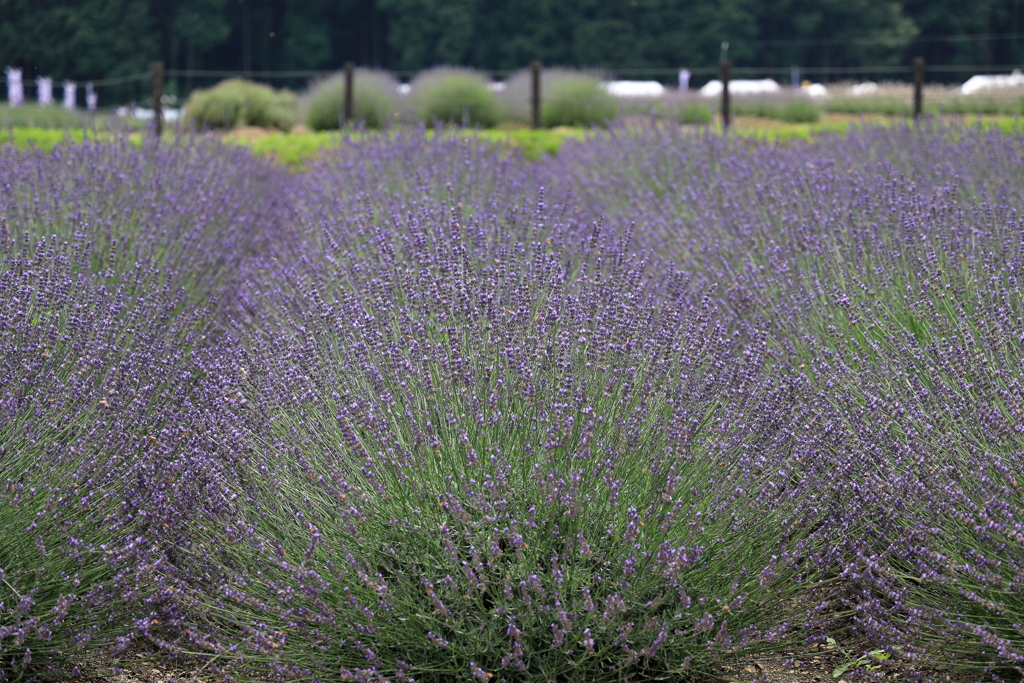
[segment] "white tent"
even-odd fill
[[[1014,69],[1010,75],[976,75],[972,77],[961,86],[961,93],[965,95],[971,95],[983,90],[992,89],[1014,87],[1024,87],[1024,73],[1019,69]]]
[[[610,94],[616,97],[661,97],[665,92],[665,87],[660,83],[656,81],[610,81],[602,83],[602,88]]]
[[[853,86],[849,89],[849,93],[854,96],[860,96],[870,94],[876,92],[878,89],[878,83],[871,81],[868,81],[860,83]]]
[[[828,96],[828,90],[822,83],[806,83],[801,86],[801,91],[807,96],[813,99],[823,98]]]
[[[143,120],[152,120],[155,114],[153,109],[138,107],[120,106],[115,109],[115,114],[120,117],[128,117]],[[162,116],[163,120],[171,122],[179,120],[180,111],[177,109],[162,109]]]
[[[737,95],[775,93],[781,92],[782,88],[775,80],[767,78],[756,80],[746,80],[742,79],[730,80],[729,87],[730,94]],[[721,95],[723,88],[722,82],[716,79],[709,82],[702,87],[699,92],[703,97],[716,97]]]

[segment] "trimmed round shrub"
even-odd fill
[[[355,121],[363,123],[368,128],[384,128],[397,111],[397,81],[389,75],[380,71],[357,69],[354,75],[353,100],[353,114]],[[342,72],[312,83],[307,94],[300,101],[301,118],[314,131],[338,129],[342,121],[345,96],[345,78]]]
[[[599,72],[560,68],[544,69],[541,79],[542,124],[551,126],[566,125],[600,125],[619,113],[616,100],[599,86],[604,76]],[[531,123],[531,72],[527,69],[518,72],[505,81],[505,87],[500,94],[500,99],[508,117],[513,120],[527,124]],[[599,121],[593,122],[593,100],[606,104],[604,118],[598,117]],[[585,112],[581,117],[571,111],[576,105]],[[590,85],[575,86],[576,81],[588,81]],[[582,95],[581,100],[576,95]]]
[[[223,81],[211,88],[193,92],[186,104],[187,118],[201,128],[215,128],[228,129],[245,125],[276,128],[288,131],[293,122],[296,97],[292,92],[285,90],[275,90],[269,86],[238,78]]]
[[[784,121],[792,123],[814,123],[820,120],[821,114],[821,109],[816,105],[808,101],[800,99],[794,99],[779,111],[779,118]]]
[[[477,72],[467,69],[439,68],[418,76],[412,84],[413,104],[418,118],[428,124],[440,122],[460,124],[464,122],[464,114],[468,114],[468,123],[473,126],[492,127],[501,121],[501,108],[496,96],[488,87],[485,77]]]
[[[578,74],[554,79],[542,95],[541,110],[542,123],[545,127],[568,126],[603,126],[616,117],[618,106],[613,96],[606,92],[596,78],[582,74]]]

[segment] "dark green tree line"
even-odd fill
[[[162,59],[169,68],[242,70],[336,69],[345,61],[397,70],[416,70],[439,64],[463,64],[494,70],[520,69],[536,58],[548,64],[622,68],[666,68],[712,66],[718,62],[722,40],[730,43],[729,56],[737,66],[780,67],[853,67],[908,63],[913,55],[924,55],[930,64],[1018,64],[1024,61],[1024,0],[818,0],[77,0],[0,0],[0,62],[24,68],[26,79],[41,74],[73,79],[102,78],[145,70],[152,61]],[[185,77],[174,84],[182,90],[208,83]]]

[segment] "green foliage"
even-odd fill
[[[354,75],[353,100],[353,114],[355,121],[363,123],[366,127],[375,129],[387,126],[397,112],[397,81],[385,72],[363,69],[357,69]],[[300,102],[299,108],[303,113],[302,118],[310,128],[317,131],[338,129],[341,122],[345,96],[345,74],[339,73],[313,83],[305,97]]]
[[[912,114],[912,102],[904,99],[897,99],[889,97],[847,97],[845,98],[832,98],[825,102],[823,106],[825,111],[831,113],[862,114],[871,114],[893,116],[908,116]]]
[[[6,128],[14,126],[21,127],[48,128],[82,128],[90,124],[88,115],[80,111],[68,111],[59,106],[41,107],[34,104],[25,104],[19,107],[0,106],[0,126]]]
[[[146,71],[154,59],[159,59],[158,41],[161,27],[157,20],[155,3],[119,0],[82,0],[71,3],[41,3],[30,0],[4,1],[0,16],[0,64],[13,66],[32,67],[31,77],[38,75],[52,75],[56,87],[65,78],[83,81]],[[100,103],[112,104],[115,100],[107,95],[119,91],[125,102],[134,95],[127,90],[116,87],[100,89]],[[26,96],[34,99],[35,91],[30,78],[30,72],[25,71]]]
[[[815,104],[803,99],[791,99],[787,101],[781,101],[770,99],[758,99],[760,100],[734,102],[732,109],[733,114],[759,117],[783,121],[790,123],[815,123],[820,120],[821,108]]]
[[[856,657],[850,652],[843,648],[839,647],[837,643],[833,638],[829,637],[826,641],[829,649],[838,649],[846,661],[834,668],[832,674],[834,678],[838,678],[851,669],[855,670],[862,667],[867,671],[874,671],[881,668],[881,664],[872,664],[873,661],[884,662],[892,656],[884,650],[877,649],[860,656]],[[895,646],[895,650],[902,650],[901,646]]]
[[[69,141],[82,142],[84,135],[82,130],[63,130],[51,128],[38,128],[12,127],[0,133],[0,143],[10,144],[19,149],[28,149],[34,147],[50,152],[58,144]]]
[[[928,114],[981,115],[1003,115],[1012,116],[1024,113],[1024,100],[1003,99],[975,96],[963,97],[958,95],[953,97],[941,93],[933,95],[926,90],[924,94],[923,111]],[[894,116],[910,116],[913,111],[912,96],[896,97],[889,95],[876,96],[844,97],[832,98],[824,103],[824,111],[832,113],[867,114]]]
[[[535,58],[547,64],[594,66],[666,67],[672,65],[713,65],[719,59],[721,40],[732,35],[731,57],[739,64],[861,65],[910,63],[907,48],[917,34],[928,3],[910,3],[891,0],[851,0],[844,2],[789,3],[782,0],[755,2],[697,0],[693,2],[592,3],[474,3],[467,0],[438,0],[430,4],[410,0],[377,0],[377,6],[389,14],[388,41],[399,69],[416,69],[439,63],[475,64],[497,69],[519,69]],[[961,17],[931,34],[984,33],[987,18],[969,28]],[[794,44],[756,46],[749,42],[783,35],[794,38]],[[809,40],[826,31],[837,40],[826,48]],[[1010,49],[993,42],[986,44],[1009,53]],[[996,14],[991,4],[980,13]],[[1019,58],[990,63],[1016,63]],[[1005,5],[1012,0],[997,0]]]
[[[780,119],[780,109],[777,103],[773,101],[759,99],[750,101],[742,99],[733,98],[731,105],[731,115],[750,116],[763,118],[776,119]]]
[[[705,104],[697,102],[691,102],[669,110],[669,118],[674,121],[681,124],[698,125],[707,125],[711,123],[713,117],[713,113],[710,107]]]
[[[815,123],[819,121],[821,116],[821,109],[813,103],[803,99],[794,99],[784,106],[781,110],[778,117],[783,121],[793,123]]]
[[[319,132],[304,134],[297,134],[276,132],[265,136],[249,139],[241,139],[225,138],[229,143],[244,145],[257,154],[271,157],[278,163],[297,168],[302,168],[306,162],[338,146],[341,141],[337,132]]]
[[[207,50],[222,43],[231,35],[231,27],[227,20],[224,9],[229,0],[179,0],[173,21],[173,31],[194,50]]]
[[[231,128],[244,125],[271,127],[287,130],[292,126],[296,98],[294,94],[285,90],[278,91],[268,86],[241,79],[230,79],[221,82],[212,88],[193,92],[185,106],[188,120],[200,128]]]
[[[346,59],[416,71],[437,64],[473,64],[491,69],[517,69],[536,58],[547,64],[659,67],[674,65],[709,66],[717,62],[722,38],[734,37],[730,55],[737,64],[798,64],[805,67],[907,64],[918,53],[931,65],[970,64],[1019,64],[1024,58],[1024,42],[1015,40],[932,41],[913,43],[914,37],[1013,32],[1024,24],[1024,6],[1017,0],[986,0],[967,9],[952,0],[862,0],[792,3],[787,0],[749,0],[625,3],[548,3],[393,0],[350,2],[267,0],[266,4],[220,0],[80,0],[74,3],[5,0],[0,17],[0,63],[33,67],[33,72],[84,81],[145,71],[154,59],[163,59],[169,68],[237,69],[245,63],[256,69],[332,69]],[[101,102],[123,102],[140,95],[133,85],[102,88]],[[834,40],[828,47],[810,39],[826,34]],[[792,42],[754,44],[786,35]]]
[[[1015,102],[1011,101],[1001,102],[990,99],[957,98],[949,101],[939,103],[937,108],[939,112],[946,114],[979,115],[993,115],[1004,114],[1011,115],[1024,113],[1024,100]]]
[[[583,139],[586,133],[581,129],[573,129],[563,128],[559,130],[542,130],[524,129],[501,131],[484,131],[479,134],[482,139],[502,146],[509,149],[522,150],[523,157],[529,160],[536,160],[545,155],[556,155],[566,139]]]
[[[300,169],[309,161],[339,146],[380,133],[374,132],[354,132],[341,136],[334,132],[317,132],[308,134],[276,133],[252,139],[225,138],[229,142],[246,146],[255,153],[272,157],[276,162]],[[565,139],[583,139],[584,133],[583,129],[541,130],[524,129],[514,130],[487,129],[480,131],[457,132],[459,136],[476,137],[500,148],[512,152],[521,152],[527,160],[536,160],[545,155],[556,155]],[[47,138],[36,143],[49,150],[60,138],[51,141]],[[427,130],[426,135],[432,138],[434,130]]]
[[[416,79],[413,84],[412,98],[417,117],[428,125],[439,123],[462,124],[466,117],[470,126],[492,127],[501,121],[501,108],[495,94],[489,90],[484,75],[468,69],[438,68],[427,72]]]
[[[541,108],[541,120],[544,127],[569,126],[580,126],[584,127],[605,126],[617,116],[618,106],[613,96],[606,92],[597,78],[583,74],[575,74],[553,79],[542,99]]]

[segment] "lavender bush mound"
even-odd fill
[[[4,190],[0,195],[0,216],[6,220],[18,249],[29,248],[36,240],[53,235],[81,246],[70,265],[81,272],[127,272],[138,262],[153,262],[178,274],[192,301],[207,306],[209,297],[228,297],[240,263],[255,254],[287,253],[290,229],[283,219],[283,174],[242,149],[222,146],[205,140],[183,138],[176,144],[155,145],[146,141],[139,149],[128,141],[60,145],[52,155],[34,151],[20,152],[9,146],[0,149],[0,175],[4,180]]]
[[[719,283],[717,302],[747,336],[768,328],[770,354],[782,372],[807,374],[828,406],[813,427],[837,437],[837,469],[832,490],[846,509],[856,510],[870,532],[859,538],[838,522],[831,537],[851,549],[843,575],[870,588],[872,598],[856,602],[858,630],[879,646],[899,647],[921,661],[966,667],[1019,667],[1024,649],[1020,599],[1022,510],[1015,486],[1020,465],[1018,404],[1022,326],[1020,289],[1024,146],[1019,137],[959,127],[925,126],[918,129],[876,129],[790,150],[740,149],[714,139],[703,144],[662,130],[616,131],[619,137],[566,148],[557,163],[576,169],[594,169],[600,158],[612,174],[587,173],[576,186],[591,208],[600,201],[613,229],[646,208],[634,241],[697,268],[695,282]]]
[[[791,149],[741,148],[720,140],[657,130],[613,131],[613,136],[567,146],[559,158],[536,173],[556,186],[577,225],[603,214],[611,231],[632,234],[629,243],[692,267],[696,286],[720,285],[711,296],[745,341],[769,329],[767,359],[781,373],[806,375],[816,389],[800,399],[820,414],[805,427],[845,465],[835,469],[830,494],[842,510],[827,533],[833,548],[846,550],[835,570],[848,579],[856,632],[878,646],[901,643],[898,652],[936,665],[935,634],[956,634],[959,667],[984,660],[1015,664],[1020,644],[1011,600],[1018,564],[1001,556],[1016,542],[1012,534],[980,561],[1004,567],[988,574],[989,589],[959,588],[966,579],[955,575],[940,594],[958,594],[937,606],[919,573],[908,573],[907,566],[922,559],[897,558],[893,546],[924,548],[935,558],[947,550],[921,543],[922,518],[946,519],[946,539],[958,539],[964,513],[943,517],[930,480],[904,476],[911,464],[899,451],[884,447],[893,417],[887,414],[883,434],[852,431],[850,409],[866,402],[835,392],[836,385],[856,387],[858,394],[872,376],[885,377],[906,345],[960,344],[954,322],[974,318],[978,329],[1020,307],[1016,276],[1020,263],[1021,141],[967,128],[924,127],[875,130]],[[976,429],[974,420],[946,425],[961,440],[917,455],[937,461],[975,448],[961,438]],[[967,507],[983,509],[1006,497],[1006,490],[976,488],[957,493]],[[997,273],[1004,279],[1004,304],[980,306]],[[348,232],[346,246],[357,250],[382,234],[364,229]],[[867,401],[874,405],[899,405],[898,393],[890,389]],[[582,231],[575,229],[555,237],[556,244],[582,244]],[[486,237],[467,250],[473,263],[485,262]],[[502,240],[522,239],[521,233],[487,229],[478,233]],[[1020,338],[1020,323],[1009,317],[1002,339]],[[979,471],[979,461],[955,459],[951,470]],[[1020,525],[1020,511],[1010,506],[999,524]],[[993,402],[985,410],[1006,415],[1016,407]],[[856,598],[856,586],[871,586],[869,599]],[[329,205],[321,204],[320,225],[329,222]],[[883,583],[874,572],[877,567],[893,569]],[[886,495],[866,496],[867,486],[879,487]],[[883,535],[878,521],[884,518],[893,522]],[[629,233],[625,222],[637,219],[637,230]],[[1010,355],[993,360],[1002,369]],[[878,455],[864,462],[863,449]]]
[[[1019,675],[1024,661],[1024,585],[1024,544],[1020,474],[1024,465],[1021,444],[1024,422],[1020,415],[1022,322],[1012,311],[1020,311],[1020,293],[1007,286],[1015,277],[1005,268],[990,280],[988,289],[966,299],[947,289],[939,301],[953,315],[927,315],[928,300],[914,302],[914,313],[929,321],[927,341],[922,342],[889,314],[878,316],[883,333],[870,336],[864,349],[876,357],[869,365],[855,352],[832,355],[837,368],[827,374],[835,386],[833,398],[852,439],[882,465],[868,480],[872,527],[879,542],[863,545],[862,582],[874,585],[878,600],[870,617],[874,633],[887,632],[891,642],[927,644],[922,660],[987,673]]]
[[[291,295],[306,300],[306,314],[267,324],[267,337],[254,337],[236,385],[245,385],[249,413],[238,414],[263,452],[246,477],[260,483],[252,514],[211,536],[206,544],[224,557],[225,577],[213,614],[235,614],[197,627],[198,641],[227,658],[234,643],[236,656],[288,676],[340,669],[344,678],[547,680],[619,680],[627,676],[682,676],[691,666],[697,673],[732,653],[785,647],[821,618],[808,598],[817,581],[819,548],[808,535],[819,512],[804,503],[812,493],[814,445],[795,445],[789,435],[801,412],[792,402],[795,386],[761,375],[762,347],[734,357],[729,336],[677,273],[666,284],[650,283],[621,245],[595,237],[577,272],[566,272],[563,250],[541,241],[496,247],[486,262],[472,246],[475,236],[455,225],[429,242],[413,228],[398,253],[383,239],[376,254],[355,254],[339,247],[317,256],[351,284]],[[228,571],[258,556],[259,572]],[[801,479],[791,479],[800,458],[808,470]]]
[[[353,116],[355,121],[372,129],[388,127],[398,122],[398,81],[387,72],[369,69],[357,69],[353,78],[360,85],[353,89]],[[330,76],[317,79],[311,82],[306,93],[299,98],[298,105],[299,117],[313,130],[337,130],[344,127],[345,78],[344,73],[337,73]]]
[[[427,125],[438,125],[451,124],[469,126],[493,127],[504,118],[504,112],[495,94],[488,87],[489,79],[487,75],[469,68],[439,66],[418,74],[410,84],[409,103],[417,119]]]
[[[189,359],[208,325],[202,311],[183,312],[185,293],[168,285],[168,277],[143,266],[123,275],[86,275],[74,268],[83,250],[52,238],[15,252],[9,232],[0,229],[0,356],[3,360],[3,389],[0,399],[0,519],[4,539],[0,551],[0,680],[10,675],[75,675],[75,660],[55,658],[77,648],[124,647],[133,636],[162,633],[168,613],[163,607],[169,585],[156,577],[177,575],[174,549],[188,544],[183,525],[190,512],[208,518],[229,505],[217,483],[223,467],[214,456],[200,409],[191,403],[198,375]]]

